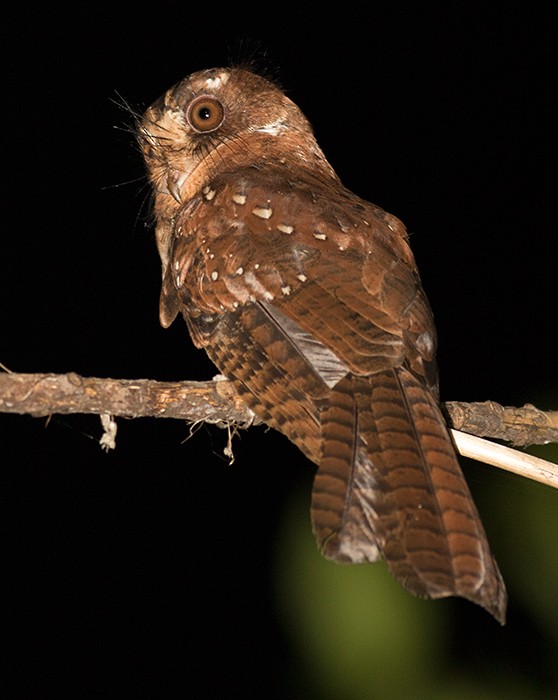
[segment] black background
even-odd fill
[[[149,222],[149,194],[142,163],[129,129],[134,119],[117,105],[121,96],[139,112],[175,82],[194,70],[248,60],[275,76],[312,121],[321,146],[346,185],[405,221],[438,327],[442,398],[557,408],[557,326],[556,2],[501,3],[464,2],[422,3],[372,2],[358,13],[349,5],[316,14],[303,6],[171,3],[66,5],[23,11],[5,19],[2,244],[0,248],[0,361],[14,372],[77,372],[84,375],[176,380],[210,378],[216,371],[190,343],[182,322],[165,331],[158,324],[159,262]],[[11,697],[183,697],[204,697],[246,687],[261,697],[313,697],[276,606],[273,580],[274,548],[286,501],[300,493],[308,504],[313,468],[285,439],[259,428],[234,441],[236,461],[231,467],[222,453],[227,434],[216,428],[201,428],[188,442],[185,424],[159,420],[120,421],[116,452],[107,455],[99,449],[100,423],[94,415],[44,419],[0,416],[3,541],[2,569],[7,580],[4,673]],[[537,653],[549,641],[516,600],[511,587],[510,622],[505,630],[461,600],[447,603],[457,624],[450,658],[474,665],[478,639],[512,666],[521,658],[547,698],[557,678]],[[491,535],[491,510],[515,478],[466,463],[466,472]],[[509,570],[523,565],[512,544],[492,539],[493,549]]]

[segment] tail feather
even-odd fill
[[[435,598],[455,595],[464,597],[484,607],[503,623],[506,604],[505,586],[491,553],[482,524],[457,460],[454,447],[439,408],[428,390],[406,369],[401,368],[366,377],[347,376],[333,389],[327,409],[322,414],[323,451],[313,490],[312,515],[314,532],[325,556],[334,560],[350,562],[374,561],[383,557],[394,576],[405,588],[416,595]]]

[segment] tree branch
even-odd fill
[[[62,374],[0,374],[0,412],[27,414],[37,417],[59,414],[83,413],[94,414],[107,414],[132,418],[143,417],[175,418],[194,422],[201,421],[216,423],[256,424],[261,422],[236,394],[226,379],[201,382],[190,381],[174,382],[162,382],[150,380],[125,380],[105,378],[86,378],[74,373]]]
[[[451,424],[454,429],[469,433],[481,437],[505,440],[516,446],[526,446],[536,444],[545,444],[551,442],[558,442],[558,411],[549,411],[545,412],[529,404],[520,408],[510,407],[504,407],[493,401],[467,403],[461,402],[446,402],[445,408]]]
[[[0,373],[0,412],[27,414],[37,417],[54,414],[87,413],[109,416],[174,418],[194,422],[202,421],[225,425],[249,426],[262,422],[244,404],[225,377],[217,377],[212,381],[161,382],[150,380],[120,380],[105,378],[85,378],[71,372],[65,375]],[[447,402],[444,407],[458,450],[465,455],[551,485],[558,488],[558,465],[515,451],[478,438],[487,437],[503,440],[517,446],[558,442],[558,411],[544,412],[528,404],[522,408],[504,407],[491,401],[473,403]],[[102,444],[108,448],[115,442],[113,436]],[[473,441],[467,439],[470,435],[477,436]]]

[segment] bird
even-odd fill
[[[461,597],[481,606],[504,625],[507,601],[506,589],[460,466],[440,405],[436,359],[437,336],[430,305],[423,289],[404,224],[395,216],[346,189],[317,143],[312,126],[299,108],[275,82],[244,67],[198,70],[168,89],[138,120],[137,137],[152,189],[156,241],[162,267],[159,319],[165,329],[182,314],[195,347],[202,348],[256,416],[288,437],[317,467],[312,487],[311,522],[319,549],[326,558],[342,563],[385,562],[394,578],[410,593],[425,598]]]

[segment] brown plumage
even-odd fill
[[[344,188],[317,144],[305,116],[277,87],[260,77],[241,69],[214,69],[195,73],[172,88],[147,111],[139,127],[139,137],[155,193],[156,236],[163,269],[160,317],[165,328],[182,312],[195,345],[204,349],[257,415],[291,439],[318,467],[314,483],[311,514],[314,533],[325,557],[344,562],[385,560],[396,579],[411,593],[434,598],[458,595],[480,604],[503,623],[506,604],[505,588],[460,467],[439,406],[435,360],[436,332],[403,225],[399,220]]]

